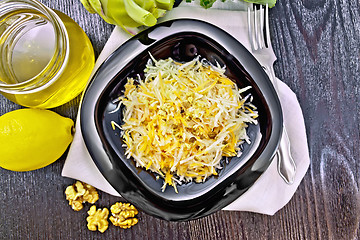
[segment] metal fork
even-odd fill
[[[270,35],[269,20],[269,11],[268,4],[264,5],[251,4],[248,8],[247,16],[248,24],[248,33],[251,46],[251,51],[254,56],[260,63],[272,82],[276,91],[278,91],[277,80],[274,72],[273,63],[275,62],[276,58],[272,48]],[[277,151],[275,157],[277,157],[277,168],[280,175],[287,184],[292,184],[294,181],[296,170],[296,165],[292,157],[290,149],[290,143],[285,126],[283,126],[283,131],[278,150]]]

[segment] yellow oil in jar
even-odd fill
[[[50,80],[49,85],[48,83],[33,89],[33,82],[26,82],[51,65],[50,59],[57,50],[54,44],[55,40],[55,34],[53,28],[46,22],[32,28],[18,40],[12,50],[12,67],[10,72],[14,77],[12,81],[1,78],[2,81],[10,84],[23,83],[25,86],[23,91],[15,93],[2,92],[3,95],[12,101],[26,107],[47,108],[51,108],[59,106],[71,100],[80,94],[84,89],[94,66],[94,55],[93,48],[90,41],[84,32],[71,18],[60,12],[55,13],[60,17],[66,28],[69,40],[69,53],[68,60],[60,75],[55,78]],[[28,17],[41,19],[40,13],[27,13]],[[26,84],[32,85],[31,91],[26,90]],[[54,76],[42,76],[44,78]]]
[[[26,28],[30,29],[23,31],[17,37],[13,47],[10,47],[11,51],[9,51],[10,56],[8,60],[10,64],[11,77],[5,77],[4,81],[10,84],[23,83],[39,74],[49,63],[56,51],[56,46],[55,42],[56,40],[54,28],[51,23],[44,21],[45,17],[43,15],[30,12],[22,13],[24,12],[18,12],[9,17],[8,22],[15,21],[19,21],[22,17],[22,21],[27,21]]]

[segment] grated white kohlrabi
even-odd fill
[[[251,102],[250,94],[243,98],[241,94],[251,88],[238,89],[236,84],[224,75],[225,69],[218,66],[212,66],[198,57],[191,61],[183,64],[170,59],[155,60],[151,55],[151,59],[146,66],[144,79],[137,79],[129,78],[125,86],[124,96],[119,97],[120,104],[124,104],[123,120],[124,124],[120,126],[112,121],[113,128],[118,127],[122,130],[122,137],[126,145],[126,157],[132,157],[138,166],[156,173],[164,179],[163,191],[167,184],[172,185],[177,192],[176,185],[191,181],[202,182],[212,175],[217,175],[217,170],[221,168],[220,161],[222,157],[241,155],[240,146],[244,141],[249,142],[249,138],[246,133],[247,124],[257,124],[258,114],[255,107]]]

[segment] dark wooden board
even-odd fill
[[[359,123],[360,93],[360,8],[358,0],[278,0],[276,7],[270,11],[270,20],[274,51],[278,59],[275,65],[276,75],[290,86],[296,94],[302,107],[306,125],[311,162],[308,172],[291,201],[286,206],[273,216],[245,212],[221,211],[199,220],[177,223],[160,220],[140,212],[139,223],[131,229],[125,230],[111,226],[104,234],[89,231],[86,226],[86,218],[89,205],[79,212],[74,212],[65,200],[64,189],[75,180],[60,177],[66,154],[52,165],[35,171],[19,173],[0,169],[0,239],[170,239],[344,239],[359,239],[360,196],[359,191],[360,167],[359,155],[360,143]],[[45,4],[70,16],[84,29],[92,42],[97,56],[101,51],[114,28],[96,15],[88,13],[78,0],[66,0],[48,1],[42,0]],[[80,99],[79,97],[69,103],[52,110],[75,120]],[[107,207],[121,199],[100,192],[100,200],[95,204],[100,207]],[[21,107],[0,96],[0,115]]]

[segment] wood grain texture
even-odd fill
[[[52,165],[32,172],[19,173],[0,169],[0,239],[172,239],[285,239],[359,239],[360,196],[359,191],[360,165],[359,141],[360,83],[360,5],[358,0],[278,0],[276,7],[270,11],[270,19],[274,50],[278,60],[275,65],[276,75],[290,86],[297,96],[302,107],[306,125],[311,161],[310,168],[290,203],[273,216],[268,216],[245,212],[221,211],[201,219],[187,222],[173,223],[154,218],[141,212],[139,216],[139,223],[131,229],[124,230],[111,226],[104,234],[89,231],[86,226],[86,220],[88,205],[81,212],[74,212],[65,200],[64,191],[74,180],[61,177],[61,170],[65,160],[65,155]],[[97,56],[101,52],[113,28],[96,15],[87,13],[78,0],[65,0],[49,1],[41,0],[45,4],[70,16],[84,29],[92,42]],[[55,109],[58,113],[75,119],[80,98],[76,98],[69,103]],[[0,115],[21,107],[0,96]],[[120,199],[100,192],[100,199],[96,206],[107,207]]]

